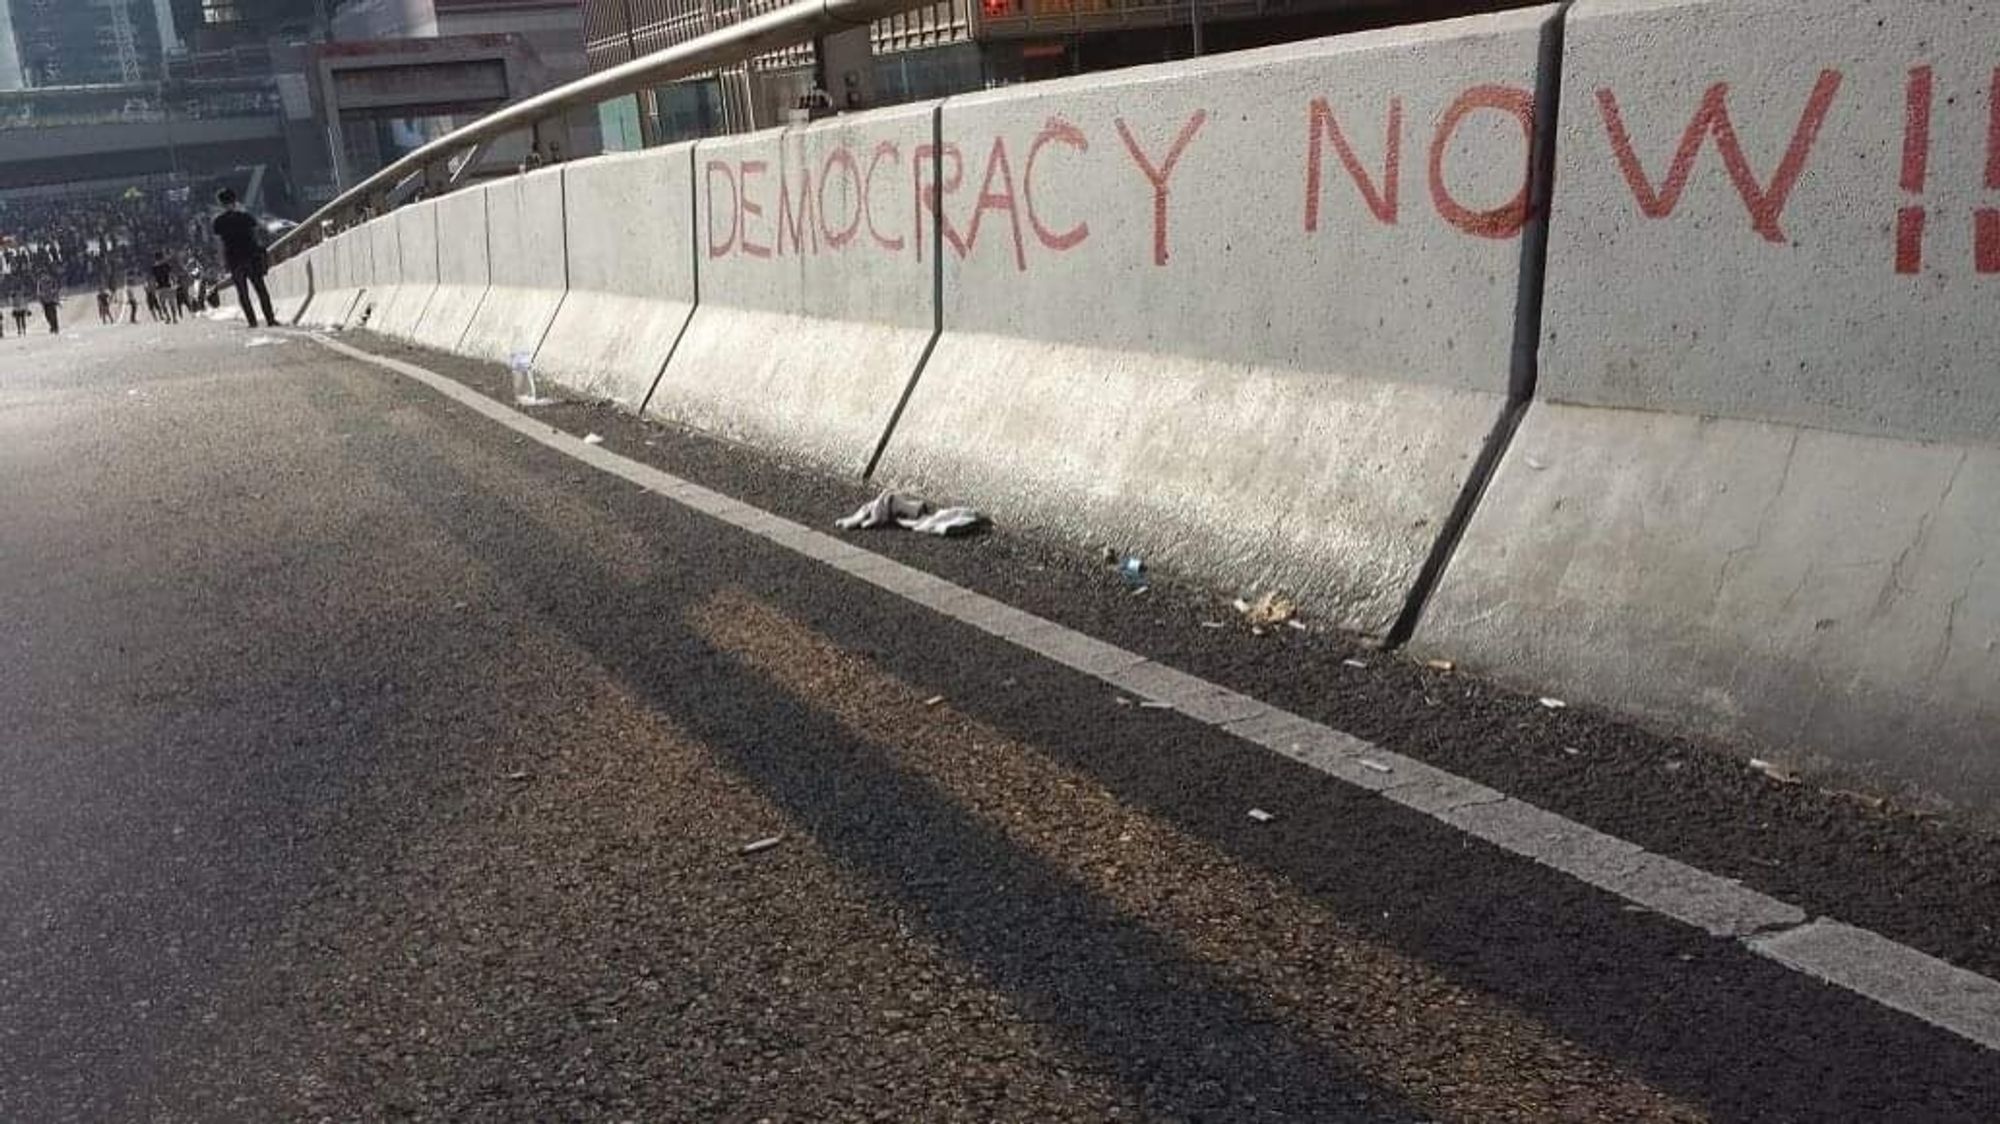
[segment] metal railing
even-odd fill
[[[469,148],[538,127],[569,112],[735,64],[832,32],[870,24],[876,19],[922,6],[934,0],[789,0],[782,6],[507,106],[404,155],[342,193],[270,247],[275,260],[318,243],[329,229],[344,228],[361,209],[386,210],[382,205],[393,190],[414,176],[434,176],[439,186],[448,182],[448,162]]]

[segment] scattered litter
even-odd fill
[[[1258,823],[1268,823],[1276,818],[1274,814],[1259,808],[1251,808],[1248,813],[1249,818]]]
[[[1356,669],[1366,669],[1371,666],[1367,661],[1351,658],[1343,661],[1343,666]]]
[[[1142,585],[1128,591],[1130,596],[1138,596],[1146,594],[1150,592],[1150,586]]]
[[[513,396],[517,406],[532,407],[553,404],[554,400],[540,396],[532,365],[533,354],[526,351],[514,351],[509,358]]]
[[[916,520],[898,520],[904,528],[915,533],[935,535],[941,537],[951,537],[970,533],[983,527],[988,522],[982,513],[968,507],[954,507],[940,510]]]
[[[1135,705],[1134,700],[1123,696],[1114,696],[1114,703],[1119,706],[1124,707],[1130,707]]]
[[[1533,457],[1528,457],[1524,461],[1531,470],[1542,471],[1546,469],[1547,464]]]
[[[1295,618],[1286,620],[1286,625],[1291,629],[1297,631],[1308,631],[1308,626],[1303,622]]]
[[[525,782],[533,779],[530,772],[522,770],[506,773],[505,780],[512,782]]]
[[[1143,559],[1135,555],[1125,557],[1119,566],[1119,575],[1128,585],[1144,589],[1147,580],[1145,574],[1146,568]]]
[[[1202,621],[1199,626],[1206,629],[1219,630],[1227,627],[1226,622],[1218,621]]]
[[[1435,671],[1448,673],[1456,670],[1453,661],[1440,659],[1425,660],[1423,667]]]
[[[1266,592],[1254,602],[1246,602],[1239,598],[1235,603],[1239,611],[1254,625],[1275,625],[1291,621],[1296,613],[1296,605],[1290,600],[1274,592]]]
[[[1572,756],[1581,756],[1581,749],[1571,746],[1564,746],[1562,751],[1566,754]]]
[[[953,507],[931,511],[922,499],[893,492],[884,492],[848,516],[835,521],[835,526],[843,530],[873,529],[893,524],[916,533],[948,537],[971,533],[988,525],[988,519],[977,510],[966,507]]]
[[[1557,698],[1547,697],[1543,697],[1539,699],[1540,705],[1546,709],[1555,710],[1565,709],[1568,704],[1563,700]]]
[[[585,444],[594,445],[600,445],[604,443],[605,437],[593,432],[588,434],[582,439]]]
[[[740,853],[745,856],[757,854],[778,847],[784,840],[784,835],[778,835],[759,840],[745,845],[741,848]]]
[[[922,500],[892,492],[883,492],[850,515],[836,521],[835,526],[842,530],[872,529],[889,525],[906,518],[922,517],[926,506]]]
[[[1664,765],[1665,770],[1669,772],[1678,772],[1682,770],[1684,766],[1684,762],[1677,760],[1669,760]]]
[[[263,335],[256,335],[247,340],[245,346],[251,348],[283,345],[286,341],[276,338]]]
[[[942,695],[938,695],[925,700],[924,706],[929,707],[935,707],[941,705],[946,701],[946,697]]]
[[[454,611],[463,611],[469,608],[469,603],[465,601],[455,601],[452,606]]]
[[[1099,555],[1100,561],[1107,565],[1115,565],[1119,562],[1119,557],[1116,551],[1109,545],[1100,546]]]
[[[1749,763],[1750,767],[1762,773],[1770,779],[1782,784],[1793,785],[1800,783],[1800,777],[1795,770],[1777,763],[1756,758],[1752,758]]]
[[[1173,705],[1167,702],[1152,700],[1147,700],[1139,703],[1140,709],[1153,710],[1169,710],[1173,709]]]
[[[1390,773],[1394,771],[1390,765],[1367,758],[1361,758],[1360,763],[1365,767],[1377,772],[1384,773]]]

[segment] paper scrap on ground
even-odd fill
[[[1235,602],[1237,609],[1255,626],[1267,626],[1290,622],[1296,613],[1296,606],[1294,602],[1274,592],[1266,592],[1253,602],[1239,599]]]
[[[251,337],[244,346],[252,348],[283,345],[284,340],[262,335]]]
[[[894,525],[913,532],[947,537],[971,533],[987,525],[987,518],[975,509],[964,507],[952,507],[930,512],[927,504],[919,498],[885,491],[850,515],[835,521],[836,527],[843,530],[871,529]]]

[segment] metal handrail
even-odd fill
[[[422,174],[467,147],[533,127],[568,112],[681,79],[724,68],[831,31],[872,24],[873,20],[924,5],[932,0],[793,0],[785,5],[512,104],[422,146],[400,158],[345,191],[269,247],[273,255],[317,242],[325,226],[413,175]]]

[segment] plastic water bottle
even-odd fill
[[[512,376],[512,390],[518,404],[531,405],[539,401],[532,368],[532,354],[525,351],[515,351],[510,356],[509,365]]]

